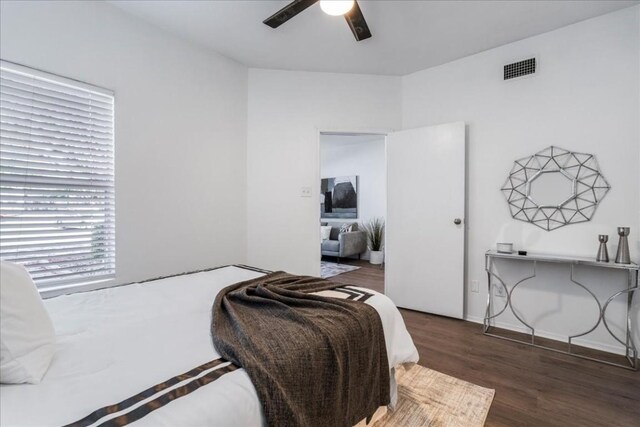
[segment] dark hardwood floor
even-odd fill
[[[337,282],[343,282],[372,289],[380,293],[384,293],[384,270],[382,266],[377,266],[370,264],[367,260],[341,259],[339,263],[343,264],[354,265],[360,267],[360,269],[335,276],[328,279]],[[336,262],[336,258],[325,257],[324,260],[332,262]]]
[[[625,426],[640,426],[640,373],[602,364],[494,338],[482,335],[480,324],[401,309],[402,314],[419,352],[421,365],[482,386],[495,389],[496,393],[487,421],[486,426]],[[335,276],[331,280],[347,283],[382,291],[384,287],[384,270],[365,261],[345,260],[344,263],[359,265],[359,270]]]

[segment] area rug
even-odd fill
[[[321,261],[321,278],[327,278],[335,276],[344,273],[360,269],[360,267],[350,265],[333,263],[334,262]]]
[[[398,402],[395,411],[389,411],[372,426],[374,427],[410,426],[449,427],[483,427],[496,390],[478,386],[415,364],[410,370],[399,369],[396,377],[398,381]]]

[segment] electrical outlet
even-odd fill
[[[305,187],[301,187],[301,197],[311,197],[312,195],[312,191],[311,187],[307,186],[303,186]]]
[[[494,284],[494,295],[498,297],[501,297],[506,298],[507,295],[506,294],[505,287],[500,284]]]
[[[479,291],[479,281],[477,280],[472,280],[471,283],[471,291],[475,293],[478,293]]]

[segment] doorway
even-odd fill
[[[387,198],[386,177],[386,135],[369,133],[350,133],[320,132],[319,140],[320,162],[320,199],[319,204],[320,214],[321,276],[332,280],[370,288],[384,293],[384,227],[386,220]]]

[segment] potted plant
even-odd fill
[[[370,263],[376,265],[382,264],[384,256],[383,252],[384,240],[384,229],[385,227],[383,219],[379,218],[373,218],[367,223],[362,225],[362,227],[367,234],[368,244],[370,252]]]

